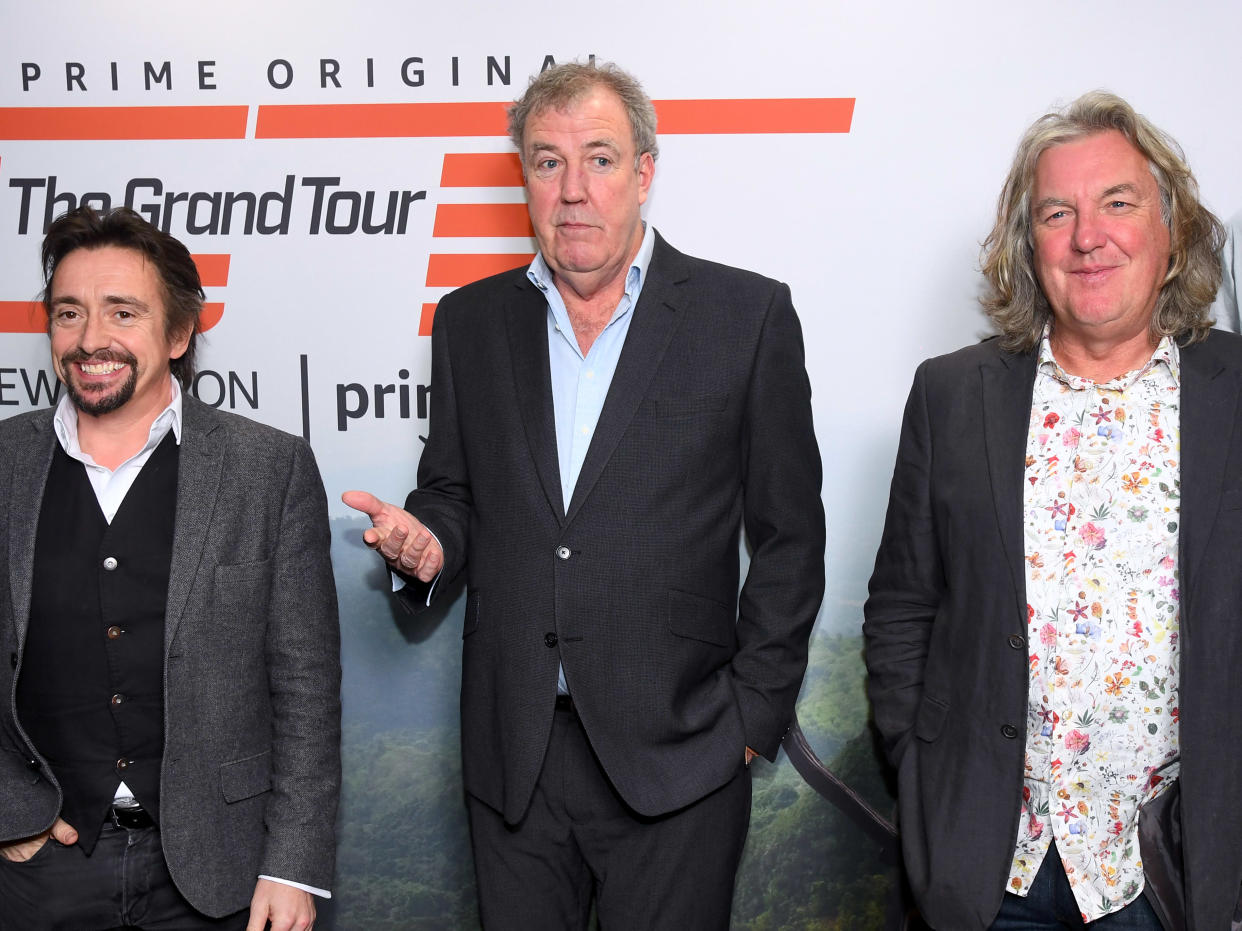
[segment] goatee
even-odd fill
[[[135,391],[138,373],[136,356],[122,351],[104,350],[91,354],[76,348],[61,357],[61,369],[65,374],[65,388],[72,402],[79,410],[91,415],[98,416],[117,410],[131,399]],[[120,386],[105,394],[102,386],[82,387],[76,383],[73,373],[75,364],[111,362],[125,364],[128,368],[128,375]]]

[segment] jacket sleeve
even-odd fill
[[[810,383],[805,369],[802,333],[786,284],[776,287],[766,314],[751,377],[744,427],[744,522],[752,557],[739,600],[739,615],[736,629],[739,648],[732,662],[735,689],[748,747],[773,760],[791,718],[806,667],[809,637],[823,597],[825,530],[821,492],[822,469],[812,418]]]
[[[325,889],[331,888],[335,853],[335,821],[341,778],[340,747],[340,678],[338,609],[332,569],[325,492],[309,446],[296,441],[281,513],[279,536],[275,551],[267,619],[266,662],[272,705],[272,790],[264,816],[267,832],[260,873]]]
[[[931,473],[933,449],[926,393],[926,362],[918,370],[905,408],[885,525],[864,609],[865,656],[868,673],[867,688],[875,719],[891,759],[897,764],[908,742],[922,695],[925,667],[933,625],[945,591],[944,571],[936,532],[931,497]]]
[[[452,300],[452,294],[440,303],[433,325],[430,417],[427,440],[419,461],[417,476],[419,487],[407,496],[405,507],[435,535],[444,553],[443,569],[432,583],[424,583],[410,576],[402,576],[407,584],[396,594],[402,604],[412,611],[420,610],[460,572],[466,561],[471,503],[471,495],[465,458],[460,436],[449,341]]]

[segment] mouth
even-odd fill
[[[1075,278],[1086,283],[1093,283],[1101,281],[1107,278],[1112,272],[1116,270],[1117,266],[1110,266],[1097,265],[1080,268],[1072,272]]]
[[[94,363],[84,362],[78,363],[79,370],[84,374],[95,376],[106,376],[118,371],[127,367],[125,363],[111,361],[93,362]]]

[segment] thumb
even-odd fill
[[[343,492],[341,499],[347,506],[363,512],[373,519],[382,515],[387,504],[369,492],[357,490]]]
[[[78,838],[78,834],[75,829],[62,819],[58,817],[51,828],[51,834],[61,844],[67,846],[74,844]]]

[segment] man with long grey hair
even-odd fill
[[[1234,802],[1242,777],[1242,687],[1236,669],[1242,653],[1242,576],[1235,564],[1242,537],[1242,430],[1239,426],[1242,338],[1211,329],[1210,307],[1220,282],[1221,224],[1198,200],[1197,187],[1178,145],[1114,94],[1093,92],[1034,122],[1019,145],[981,258],[990,290],[983,302],[999,336],[920,365],[906,408],[886,523],[865,608],[866,659],[875,718],[897,769],[906,867],[920,907],[932,926],[945,929],[1228,928],[1242,882],[1242,810]]]

